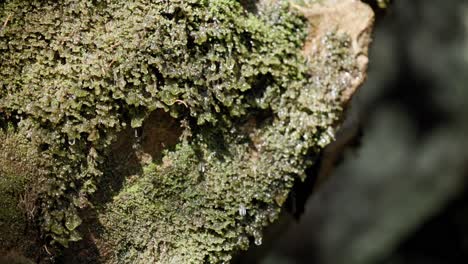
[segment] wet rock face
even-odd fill
[[[35,198],[38,210],[34,216],[46,244],[73,248],[84,236],[86,243],[92,241],[102,261],[124,263],[217,263],[229,261],[234,252],[262,243],[262,228],[276,219],[295,179],[305,179],[305,172],[323,147],[332,141],[344,104],[362,80],[366,64],[361,58],[367,56],[368,32],[372,23],[372,12],[358,0],[309,5],[290,5],[288,1],[260,1],[249,6],[233,1],[214,0],[200,1],[66,1],[52,2],[15,0],[0,4],[0,21],[4,21],[0,34],[1,65],[0,80],[0,106],[2,127],[13,127],[6,134],[24,135],[24,147],[37,150],[36,155],[47,161],[41,168],[46,171],[44,185]],[[362,16],[353,16],[354,28],[345,23],[322,22],[341,13],[346,14],[353,5],[361,8]],[[37,182],[35,176],[20,176]]]

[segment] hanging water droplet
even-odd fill
[[[210,70],[212,71],[216,71],[216,63],[215,65],[214,63],[210,65]]]
[[[255,245],[260,246],[262,243],[262,237],[259,237],[255,239]]]
[[[200,164],[199,162],[199,171],[202,173],[206,172],[205,171],[205,165],[202,161]]]
[[[75,139],[71,139],[73,140],[69,140],[69,145],[73,146],[74,144],[75,146]]]
[[[324,147],[328,144],[329,144],[330,140],[328,136],[324,135],[322,135],[319,140],[318,143],[319,146]]]
[[[239,207],[239,213],[241,216],[245,216],[247,212],[247,209],[246,208],[242,203]]]
[[[260,233],[259,232],[255,232],[254,235],[254,241],[255,245],[260,246],[262,243],[262,237]]]
[[[335,132],[333,128],[331,127],[330,127],[327,129],[327,133],[331,140],[334,140],[335,138]]]

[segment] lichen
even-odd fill
[[[78,215],[80,208],[90,207],[89,196],[99,191],[100,181],[113,172],[106,159],[119,133],[129,128],[140,128],[151,113],[162,110],[184,123],[184,130],[176,147],[165,151],[162,159],[145,164],[142,174],[128,179],[110,203],[94,205],[104,228],[104,239],[115,251],[112,261],[120,263],[146,263],[151,260],[167,263],[216,263],[230,260],[233,252],[246,248],[252,243],[261,244],[261,228],[275,220],[294,180],[305,178],[305,169],[311,165],[321,149],[333,139],[333,127],[341,112],[339,96],[344,84],[337,73],[354,70],[346,52],[347,38],[330,37],[329,56],[326,60],[308,61],[300,54],[307,32],[305,21],[300,15],[290,10],[286,0],[255,13],[246,12],[240,3],[228,0],[120,1],[89,0],[37,1],[11,0],[0,5],[0,21],[4,21],[0,34],[0,110],[3,114],[3,122],[12,122],[23,130],[29,145],[36,147],[49,163],[42,167],[47,171],[45,189],[38,194],[39,222],[45,237],[64,246],[81,238],[78,229],[82,221]],[[313,76],[318,71],[324,76]]]

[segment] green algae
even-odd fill
[[[78,210],[90,206],[89,196],[99,191],[100,180],[112,170],[107,167],[106,158],[120,131],[142,126],[150,113],[158,109],[168,112],[174,118],[188,123],[175,149],[164,151],[162,161],[155,161],[144,166],[142,175],[128,179],[110,203],[93,205],[99,210],[99,219],[105,229],[103,238],[117,253],[111,260],[120,263],[146,263],[151,260],[163,263],[217,263],[230,260],[233,252],[261,242],[261,228],[275,220],[295,178],[305,179],[305,169],[311,165],[321,149],[333,139],[333,128],[341,112],[339,96],[345,86],[340,73],[352,70],[352,60],[346,52],[349,42],[333,35],[324,42],[330,42],[328,62],[307,60],[300,54],[307,30],[304,19],[288,9],[287,1],[282,1],[255,14],[247,12],[238,2],[226,0],[182,1],[27,1],[13,0],[0,4],[0,21],[6,21],[0,32],[0,108],[3,120],[19,124],[25,133],[28,144],[37,148],[48,161],[45,188],[38,193],[39,221],[45,238],[65,246],[80,239]]]

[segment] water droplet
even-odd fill
[[[257,236],[256,235],[254,241],[255,245],[259,246],[262,245],[262,236],[260,235]]]
[[[210,66],[210,70],[212,71],[216,71],[216,65],[215,64],[211,64]]]
[[[335,132],[333,128],[331,127],[330,127],[327,129],[327,133],[329,137],[333,140],[335,137]]]
[[[199,162],[199,171],[202,173],[206,172],[205,171],[205,165],[202,161],[200,164]]]
[[[319,140],[318,142],[319,146],[324,147],[328,144],[330,140],[329,139],[327,136],[324,136],[322,135]]]
[[[239,207],[239,213],[241,216],[245,216],[247,212],[247,209],[246,208],[242,203]]]
[[[74,144],[75,146],[75,139],[71,139],[73,140],[69,140],[69,145],[73,146]]]
[[[301,152],[303,148],[303,144],[299,143],[300,144],[296,145],[295,150],[296,153],[301,153]]]

